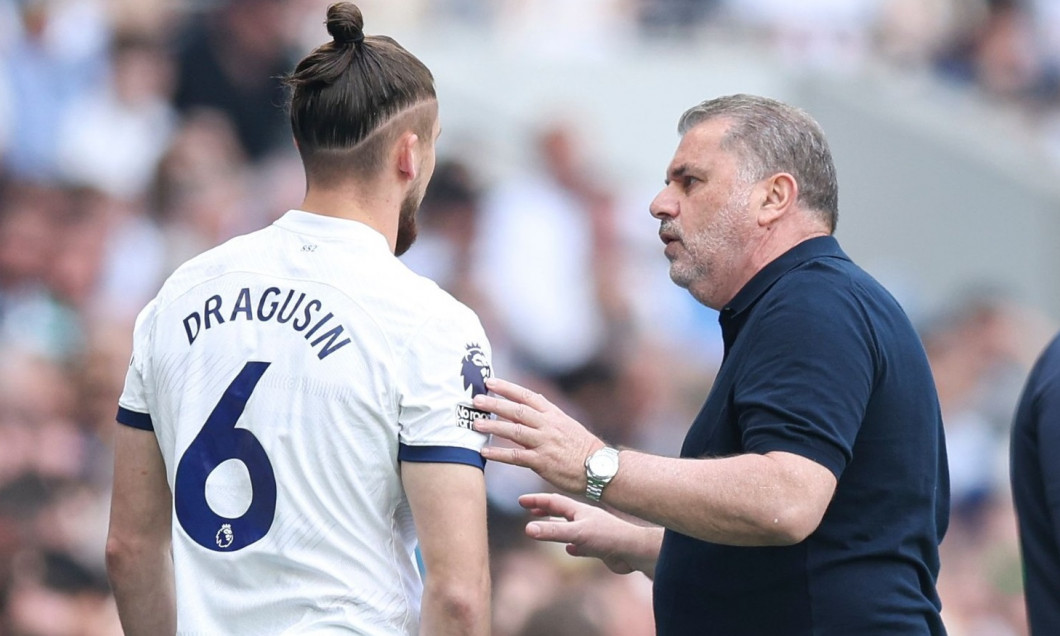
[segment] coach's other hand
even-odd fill
[[[559,494],[526,494],[519,498],[519,504],[533,515],[544,519],[528,522],[525,533],[533,539],[566,544],[566,552],[572,556],[598,558],[612,571],[621,575],[640,570],[652,578],[663,528],[633,524],[595,506],[579,502]]]

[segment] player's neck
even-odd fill
[[[383,234],[393,251],[396,241],[398,220],[401,198],[395,194],[391,195],[378,190],[358,188],[335,188],[331,189],[309,189],[300,207],[304,211],[327,216],[352,220],[363,223]]]

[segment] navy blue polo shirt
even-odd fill
[[[1029,375],[1016,411],[1011,437],[1011,485],[1019,526],[1019,533],[1024,571],[1025,597],[1031,635],[1060,635],[1060,460],[1060,337],[1056,337],[1044,351]]]
[[[784,636],[945,634],[935,585],[939,567],[938,548],[948,523],[948,474],[941,417],[933,378],[919,337],[895,298],[844,254],[833,236],[806,240],[764,267],[719,314],[726,354],[706,402],[686,436],[680,456],[692,458],[784,451],[804,456],[828,468],[837,478],[837,489],[817,531],[797,545],[778,547],[735,547],[706,542],[667,530],[655,572],[654,606],[659,635]]]

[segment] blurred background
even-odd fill
[[[721,343],[715,315],[672,284],[648,208],[677,142],[676,119],[691,105],[723,93],[754,92],[803,106],[821,122],[832,144],[841,183],[839,239],[851,256],[893,290],[920,330],[936,376],[947,429],[954,506],[939,579],[946,623],[952,636],[1026,634],[1015,527],[1007,483],[1007,435],[1026,371],[1060,320],[1060,0],[365,0],[366,32],[393,35],[435,73],[443,123],[438,168],[421,211],[421,239],[403,259],[479,312],[495,349],[495,373],[539,388],[611,443],[675,456],[719,364]],[[103,569],[114,417],[131,347],[132,320],[176,264],[236,234],[259,228],[300,203],[305,183],[288,131],[278,77],[326,37],[321,0],[0,0],[0,634],[27,636],[101,636],[121,633]],[[650,582],[639,575],[622,577],[524,537],[516,495],[546,487],[525,470],[488,465],[496,635],[651,635]]]

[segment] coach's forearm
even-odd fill
[[[120,620],[126,636],[156,636],[174,634],[176,630],[175,601],[173,564],[169,546],[147,545],[139,541],[126,542],[112,537],[107,541],[106,558],[108,576],[114,592]]]
[[[820,485],[820,466],[780,461],[769,455],[749,454],[717,459],[678,459],[651,455],[632,451],[622,451],[620,470],[605,492],[604,501],[615,508],[689,536],[716,543],[747,546],[788,545],[801,541],[816,528],[831,496],[831,491]],[[828,472],[825,481],[833,479]]]

